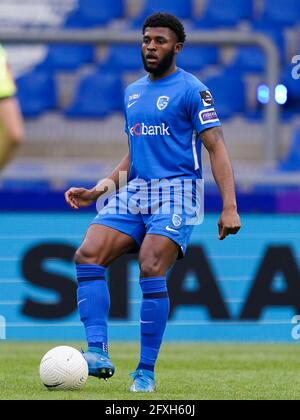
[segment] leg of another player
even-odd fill
[[[179,249],[178,245],[168,238],[163,236],[155,235],[147,235],[145,238],[141,248],[139,257],[140,267],[140,284],[143,294],[140,322],[141,324],[141,348],[140,361],[136,371],[133,375],[134,381],[130,391],[137,392],[151,392],[155,390],[154,373],[154,368],[160,349],[169,314],[170,305],[167,288],[166,275],[167,272],[177,260]]]
[[[105,276],[107,268],[114,260],[128,251],[135,245],[134,239],[118,231],[102,225],[95,225],[91,225],[82,244],[75,254],[76,267],[78,284],[78,308],[80,316],[85,328],[88,344],[88,358],[93,353],[97,353],[108,358],[108,343],[107,324],[110,305],[110,296],[108,287]],[[105,378],[106,372],[102,372],[105,376],[101,376],[98,371],[99,365],[96,360],[88,360],[91,375]]]
[[[23,122],[19,108],[18,103],[15,98],[9,98],[0,100],[0,169],[2,169],[9,161],[13,156],[16,150],[22,142],[24,129],[23,126]]]

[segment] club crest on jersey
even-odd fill
[[[157,108],[161,111],[167,108],[170,98],[166,96],[162,96],[158,98],[157,103]]]

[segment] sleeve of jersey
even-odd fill
[[[188,113],[193,123],[194,127],[198,134],[202,132],[207,129],[215,127],[220,127],[221,124],[216,111],[213,98],[211,92],[200,87],[198,88],[194,87],[191,88],[187,97],[187,101]]]
[[[0,47],[0,100],[6,98],[14,96],[16,92],[16,88],[10,71],[7,63],[6,56],[5,52],[1,46]]]

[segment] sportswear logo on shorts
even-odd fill
[[[168,225],[166,228],[167,231],[177,234],[179,234],[179,231],[177,229],[181,227],[183,222],[182,217],[176,214],[175,213],[172,217],[172,223],[173,225],[176,229],[173,228]]]
[[[166,96],[162,96],[158,98],[157,103],[157,108],[161,111],[167,108],[170,98]]]
[[[213,106],[214,104],[213,98],[211,92],[207,90],[208,91],[202,91],[201,90],[200,95],[202,99],[202,102],[205,107],[208,106]]]
[[[203,125],[206,124],[217,122],[219,122],[219,119],[216,112],[214,108],[209,109],[205,110],[204,110],[199,113],[199,117],[201,122]]]
[[[167,226],[166,229],[167,231],[177,234],[179,234],[179,231],[174,229],[169,226]]]

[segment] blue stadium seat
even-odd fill
[[[300,171],[300,128],[298,128],[296,132],[292,141],[290,149],[286,158],[281,161],[278,166],[278,170],[279,169],[283,171]]]
[[[176,16],[181,19],[191,19],[193,10],[193,5],[192,0],[179,0],[173,1],[175,0],[146,0],[145,4],[145,8],[143,13],[146,15],[150,15],[157,12],[165,12],[170,13]]]
[[[103,69],[103,70],[120,72],[127,71],[137,71],[143,69],[143,64],[141,54],[141,45],[113,45],[110,49],[107,57],[104,62],[99,63],[99,69]]]
[[[110,22],[112,19],[122,17],[124,16],[125,10],[124,0],[79,0],[78,8],[69,15],[65,23],[65,27],[70,28],[85,28],[104,25]]]
[[[299,0],[265,0],[265,5],[262,20],[276,24],[276,25],[291,26],[295,25],[300,18],[300,7]]]
[[[236,0],[232,1],[224,0],[211,0],[207,2],[207,6],[204,14],[201,19],[196,22],[196,26],[201,27],[231,26],[234,26],[238,24],[240,20],[251,20],[253,17],[253,0]]]
[[[232,117],[235,113],[244,112],[245,110],[246,102],[245,85],[239,72],[232,68],[227,68],[224,73],[207,78],[204,82],[212,92],[219,117],[223,120]]]
[[[266,68],[266,56],[264,52],[258,47],[242,47],[237,50],[237,54],[235,59],[234,66],[244,71],[252,72],[257,73],[263,72]],[[283,33],[280,29],[277,29],[272,26],[261,23],[256,23],[251,28],[252,32],[258,32],[271,38],[277,46],[280,54],[281,61],[285,60],[284,59],[285,51],[285,41]]]
[[[217,48],[209,47],[185,46],[182,52],[177,55],[177,65],[187,71],[194,72],[200,71],[201,69],[207,65],[211,65],[219,63],[219,52]]]
[[[164,12],[172,14],[176,16],[180,19],[191,19],[193,14],[193,5],[192,0],[156,0],[146,0],[144,7],[140,14],[131,21],[129,25],[129,29],[135,29],[140,30],[146,18],[154,13],[159,12]]]
[[[57,104],[57,91],[54,78],[52,74],[41,70],[36,70],[24,75],[17,80],[18,96],[22,111],[25,117],[36,117],[46,111],[55,109]]]
[[[60,45],[56,46],[49,46],[48,53],[45,59],[42,63],[38,65],[38,68],[42,69],[44,68],[48,70],[57,70],[72,71],[77,69],[84,64],[93,62],[94,58],[94,50],[92,46],[81,46]]]
[[[79,85],[72,105],[64,112],[67,117],[103,118],[114,112],[123,110],[123,87],[122,82],[119,76],[113,73],[107,73],[98,71],[83,78]]]
[[[242,47],[238,49],[234,64],[238,68],[246,72],[257,73],[261,73],[265,71],[266,65],[266,57],[264,52],[260,48],[256,47]]]

